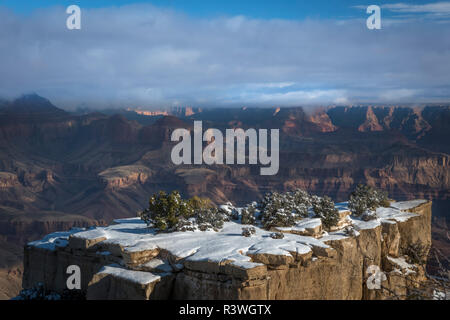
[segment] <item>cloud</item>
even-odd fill
[[[395,12],[406,13],[423,13],[446,14],[450,14],[450,2],[435,2],[437,3],[419,4],[407,4],[403,3],[389,4],[382,5],[381,7]]]
[[[45,96],[61,106],[72,107],[82,104],[101,107],[160,107],[176,105],[222,106],[237,105],[289,105],[368,102],[417,102],[450,101],[450,25],[426,21],[419,23],[414,21],[397,24],[383,24],[383,30],[367,30],[365,20],[333,20],[307,19],[303,21],[251,19],[245,16],[206,18],[193,18],[182,13],[146,5],[129,6],[82,10],[82,31],[68,31],[65,26],[66,15],[64,7],[54,7],[37,11],[27,16],[17,15],[0,7],[0,96],[9,97],[32,91]]]
[[[309,104],[312,102],[327,101],[331,103],[341,103],[347,101],[345,90],[298,90],[294,91],[290,91],[283,93],[247,93],[240,96],[239,99],[231,100],[227,102],[234,102],[245,101],[248,103],[252,103],[256,104],[261,103],[265,104],[278,105],[291,104],[296,101],[305,104]]]
[[[395,3],[379,5],[382,9],[383,25],[385,26],[403,23],[422,23],[427,20],[439,24],[443,24],[450,23],[450,2],[434,2],[436,3],[418,4]],[[366,11],[367,5],[356,5],[351,7],[354,8]]]

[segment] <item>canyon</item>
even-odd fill
[[[22,245],[54,231],[80,227],[110,224],[115,218],[133,217],[147,205],[149,196],[160,190],[178,190],[185,197],[196,195],[210,198],[216,204],[232,201],[238,206],[260,198],[268,191],[285,191],[300,188],[319,195],[328,195],[336,201],[344,201],[358,183],[366,183],[386,191],[391,198],[401,200],[420,198],[447,202],[449,198],[450,106],[425,106],[420,108],[404,106],[334,106],[311,110],[300,108],[250,108],[189,110],[147,115],[128,110],[81,112],[68,112],[58,108],[46,99],[35,95],[29,95],[10,102],[0,101],[0,241],[5,244],[1,252],[3,264],[1,270],[12,282],[22,271]],[[235,128],[280,129],[279,173],[273,176],[259,176],[259,168],[249,165],[174,165],[169,156],[174,145],[170,140],[172,132],[180,127],[192,132],[194,121],[202,121],[205,127],[217,128],[222,131]],[[440,252],[448,252],[448,212],[433,209],[433,240],[439,247]],[[17,285],[13,285],[9,297],[17,293]]]

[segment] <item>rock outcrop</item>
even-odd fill
[[[151,170],[144,166],[134,165],[132,166],[125,166],[110,168],[100,173],[99,176],[100,179],[107,189],[120,189],[125,188],[131,186],[135,184],[144,184],[152,174]]]
[[[256,234],[250,238],[240,236],[241,224],[228,221],[220,232],[182,232],[157,234],[137,218],[117,220],[109,227],[80,230],[51,234],[41,240],[30,243],[25,247],[23,287],[28,288],[41,281],[49,289],[60,293],[66,288],[67,266],[78,265],[81,271],[81,289],[88,299],[381,299],[405,296],[410,288],[418,285],[425,280],[423,264],[413,264],[407,254],[412,246],[418,244],[428,249],[431,242],[431,202],[423,200],[392,203],[390,208],[379,208],[376,212],[377,219],[367,221],[342,214],[343,219],[349,220],[346,227],[328,233],[322,232],[315,221],[298,226],[298,230],[311,232],[314,236],[301,235],[292,230],[287,231],[282,239],[273,239],[268,231],[257,228]]]
[[[0,189],[12,188],[13,187],[19,185],[18,177],[15,174],[7,172],[0,172]]]

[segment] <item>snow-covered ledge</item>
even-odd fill
[[[387,268],[397,261],[403,261],[402,255],[408,245],[418,242],[428,246],[431,242],[430,222],[431,216],[431,202],[424,200],[393,202],[390,208],[378,208],[374,219],[366,221],[350,216],[345,203],[337,204],[341,220],[336,230],[328,232],[322,231],[320,219],[306,218],[293,227],[276,229],[285,235],[281,238],[272,237],[274,232],[255,227],[256,232],[250,237],[242,236],[242,224],[235,222],[226,222],[220,231],[206,231],[158,233],[138,218],[116,220],[112,225],[88,230],[82,229],[53,233],[38,241],[31,242],[25,248],[23,288],[29,288],[38,282],[44,283],[47,288],[61,293],[66,288],[67,270],[68,265],[78,265],[81,269],[82,290],[88,299],[300,299],[361,299],[384,298],[380,290],[368,290],[366,283],[368,266],[374,265],[386,271],[387,275],[384,285],[392,290],[398,283],[390,275],[398,275],[398,268]],[[414,266],[414,275],[419,282],[423,277],[422,266]]]

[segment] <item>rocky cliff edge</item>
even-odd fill
[[[325,232],[317,221],[301,221],[293,228],[282,230],[284,237],[280,239],[271,236],[272,232],[258,228],[252,237],[241,236],[243,225],[227,221],[221,231],[157,233],[138,218],[116,220],[112,226],[87,229],[74,229],[68,232],[56,232],[25,246],[23,288],[29,288],[40,281],[47,289],[57,292],[66,290],[67,268],[71,265],[79,265],[81,272],[81,292],[88,299],[383,299],[395,297],[406,297],[410,289],[419,286],[425,279],[425,266],[419,262],[414,263],[410,257],[412,248],[425,248],[425,255],[431,244],[431,202],[424,200],[391,203],[391,208],[378,208],[374,219],[367,221],[350,216],[345,203],[339,205],[341,222],[335,231]]]

